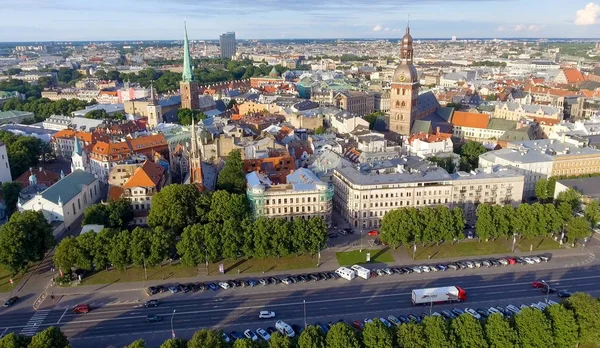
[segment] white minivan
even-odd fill
[[[293,329],[286,323],[280,320],[278,320],[275,324],[276,329],[282,334],[292,338],[295,336],[295,333]]]

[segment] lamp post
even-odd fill
[[[171,324],[172,338],[174,339],[176,338],[174,329],[173,325],[173,321],[174,315],[176,311],[177,310],[173,310],[171,318]]]
[[[307,301],[303,300],[304,312],[304,327],[306,330],[307,326],[306,309],[306,302]]]
[[[143,264],[145,275],[145,280],[147,280],[147,269],[145,263],[145,256],[142,252]]]
[[[360,232],[361,237],[360,242],[361,242],[360,249],[361,254],[363,250],[363,230],[361,227]]]
[[[540,281],[545,285],[545,289],[546,295],[545,302],[547,305],[548,301],[549,291],[550,288],[548,284],[543,280]]]

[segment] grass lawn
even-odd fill
[[[517,240],[517,247],[519,251],[524,252],[530,251],[531,247],[533,251],[539,251],[561,249],[559,242],[555,241],[551,238],[547,237],[537,237],[530,239],[525,239]]]
[[[301,256],[291,256],[279,258],[253,259],[246,260],[222,261],[225,270],[225,274],[238,274],[238,269],[240,274],[269,272],[272,271],[282,271],[298,269],[312,268],[316,267],[318,259],[317,256],[299,255]],[[114,270],[97,272],[83,279],[81,285],[112,284],[111,283],[144,281],[144,267],[131,267],[124,271]],[[178,263],[171,265],[165,265],[161,267],[147,268],[148,280],[157,280],[183,278],[191,278],[206,275],[206,265],[200,265],[197,267],[187,267]],[[209,265],[209,275],[218,275],[219,263],[215,263]]]
[[[362,264],[366,263],[366,253],[370,253],[370,263],[390,263],[394,261],[391,252],[388,248],[378,250],[364,250],[361,252],[358,250],[347,252],[337,252],[336,255],[337,260],[340,266],[345,266],[357,264]]]
[[[422,245],[417,245],[416,260],[428,259],[429,255],[431,255],[431,259],[450,258],[454,257],[473,256],[508,253],[511,252],[510,245],[511,242],[503,239],[498,239],[500,240],[484,242],[486,241],[478,242],[477,240],[463,241],[453,244],[450,242],[443,243],[438,246],[434,244],[423,247]],[[413,247],[406,247],[406,251],[411,257],[413,253]]]
[[[17,286],[23,275],[19,275],[13,278],[14,284],[10,284],[10,273],[1,266],[0,267],[0,293],[12,291],[10,290],[14,289],[12,288]]]

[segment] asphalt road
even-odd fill
[[[152,347],[171,337],[171,317],[173,317],[173,327],[177,337],[190,338],[195,331],[208,327],[240,331],[262,327],[274,326],[274,320],[258,320],[258,310],[271,310],[276,312],[277,318],[292,324],[304,325],[304,301],[306,301],[307,323],[335,321],[341,319],[349,321],[382,316],[429,312],[429,307],[414,307],[410,300],[411,290],[417,288],[456,285],[467,289],[468,301],[460,304],[434,305],[434,311],[446,308],[482,307],[494,305],[517,304],[544,301],[545,296],[540,290],[531,288],[531,281],[543,279],[559,289],[588,292],[596,296],[600,295],[600,264],[588,267],[535,270],[525,268],[504,268],[505,272],[499,272],[502,268],[494,268],[495,274],[487,274],[485,268],[463,275],[459,270],[417,275],[393,275],[379,278],[374,282],[357,279],[349,282],[342,279],[317,282],[322,286],[316,287],[310,283],[287,286],[283,284],[252,288],[170,295],[161,299],[159,307],[146,308],[133,304],[108,305],[98,306],[89,313],[78,315],[70,313],[73,303],[61,302],[53,309],[42,311],[4,309],[0,313],[0,334],[11,332],[33,334],[53,325],[58,326],[68,335],[74,347],[95,347],[122,346],[142,337]],[[158,323],[146,323],[145,317],[152,314],[159,315],[163,320]],[[550,295],[552,299],[557,300],[556,295]]]

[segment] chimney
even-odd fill
[[[436,134],[440,134],[440,127],[438,127],[440,126],[436,127]]]

